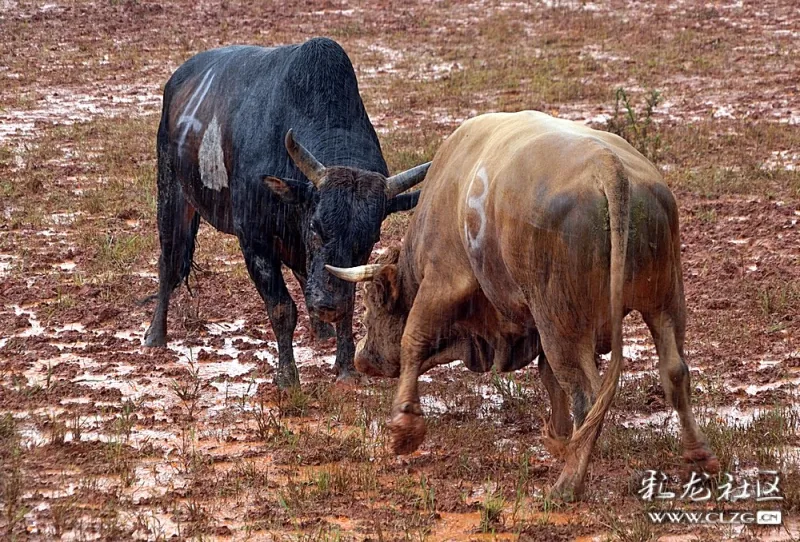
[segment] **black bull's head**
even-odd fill
[[[411,209],[417,204],[419,193],[400,195],[424,179],[430,162],[387,178],[380,174],[351,167],[337,166],[325,167],[306,149],[295,140],[291,130],[286,135],[285,144],[290,157],[301,171],[311,182],[283,179],[270,176],[264,178],[265,184],[286,203],[305,205],[307,210],[301,227],[307,258],[307,279],[305,295],[308,311],[326,322],[338,322],[352,310],[354,285],[329,274],[324,265],[350,267],[365,264],[374,244],[379,239],[381,223],[385,217],[394,212]]]

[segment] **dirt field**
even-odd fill
[[[0,0],[0,505],[0,530],[7,539],[113,540],[166,538],[316,540],[787,540],[800,538],[800,412],[797,393],[800,371],[800,7],[794,0],[720,2],[660,1],[423,2],[251,1],[54,0],[46,2]],[[430,431],[420,451],[401,459],[390,455],[384,426],[395,383],[373,379],[357,390],[335,387],[330,372],[336,345],[312,341],[302,302],[295,349],[303,391],[281,395],[271,383],[277,346],[263,304],[246,273],[236,240],[201,225],[191,296],[184,287],[172,298],[167,349],[144,349],[140,344],[153,307],[136,303],[156,290],[155,139],[163,83],[194,52],[229,43],[284,44],[319,35],[332,36],[348,50],[392,172],[430,159],[439,143],[464,119],[487,111],[537,109],[622,133],[659,165],[680,203],[685,282],[689,309],[688,346],[696,412],[726,472],[755,481],[759,471],[779,470],[782,502],[643,502],[637,495],[642,470],[665,470],[676,490],[689,476],[682,464],[677,421],[661,393],[652,343],[637,314],[626,319],[626,375],[590,467],[585,501],[566,505],[546,498],[563,465],[542,447],[541,429],[548,402],[534,365],[513,375],[475,375],[456,364],[432,371],[421,387]],[[646,511],[669,509],[783,510],[782,528],[649,524]],[[399,243],[408,217],[393,217],[385,223],[380,247]],[[297,301],[302,297],[294,279],[287,280]]]

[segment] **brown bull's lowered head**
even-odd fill
[[[361,372],[370,376],[399,377],[400,370],[401,341],[409,311],[404,301],[398,277],[398,266],[399,250],[392,249],[378,259],[378,264],[365,265],[349,268],[340,268],[326,265],[326,269],[335,276],[349,282],[367,282],[365,290],[365,314],[363,318],[366,334],[358,344],[355,356],[355,367]]]
[[[381,224],[385,217],[394,212],[412,209],[418,200],[419,193],[401,194],[424,179],[430,162],[389,177],[377,172],[346,166],[325,166],[307,149],[295,139],[290,129],[285,136],[285,145],[288,155],[297,167],[311,182],[267,176],[263,180],[264,184],[286,204],[303,204],[307,210],[299,226],[305,247],[307,280],[304,293],[308,310],[324,321],[334,323],[341,321],[352,312],[354,289],[352,281],[341,280],[324,269],[327,264],[345,267],[357,266],[367,261],[375,242],[379,239]]]

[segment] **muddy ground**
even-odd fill
[[[130,0],[29,2],[2,0],[0,4],[0,376],[0,528],[7,539],[163,539],[167,538],[345,540],[590,540],[797,540],[800,499],[797,386],[800,381],[800,6],[791,0],[721,2],[659,1],[425,2],[199,1],[157,2]],[[272,384],[276,344],[262,302],[248,278],[235,240],[202,225],[191,287],[176,293],[170,314],[168,349],[144,349],[140,344],[153,307],[136,303],[156,289],[155,138],[162,84],[179,64],[197,51],[229,43],[277,44],[297,42],[316,35],[337,38],[353,59],[365,102],[394,172],[431,158],[439,142],[463,120],[482,112],[531,108],[623,133],[661,168],[680,204],[688,316],[688,356],[693,380],[695,411],[725,469],[739,480],[758,478],[759,469],[780,471],[782,502],[697,503],[685,500],[647,504],[637,497],[637,475],[650,468],[668,472],[674,490],[686,479],[676,422],[659,386],[653,346],[637,314],[626,319],[627,373],[589,470],[587,499],[574,505],[555,502],[546,497],[562,466],[542,446],[541,430],[548,403],[534,366],[508,376],[470,374],[458,364],[434,370],[421,386],[430,432],[420,451],[401,459],[390,455],[384,428],[394,382],[373,380],[354,390],[335,387],[330,372],[336,345],[312,340],[302,302],[295,349],[303,392],[280,395]],[[672,506],[678,509],[783,510],[781,527],[651,525],[644,514]],[[378,248],[399,243],[408,217],[388,219]],[[298,302],[300,288],[286,277]]]

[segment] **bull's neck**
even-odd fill
[[[401,295],[408,310],[412,307],[419,288],[419,281],[414,269],[414,255],[411,238],[407,233],[401,249],[397,265],[398,273],[398,280]]]

